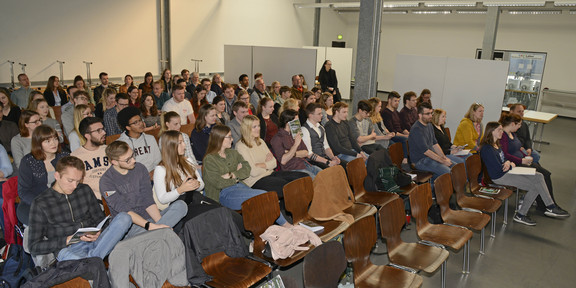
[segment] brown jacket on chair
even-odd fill
[[[352,215],[342,212],[353,205],[354,201],[354,196],[348,183],[345,171],[339,164],[332,167],[325,169],[318,173],[313,182],[314,188],[314,195],[309,210],[309,215],[315,219],[321,221],[333,220],[346,222],[351,224],[355,222]]]

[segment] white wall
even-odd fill
[[[10,83],[9,65],[6,60],[15,61],[15,76],[21,72],[18,62],[27,63],[26,71],[32,81],[46,81],[52,75],[60,76],[57,60],[65,61],[64,70],[64,80],[70,80],[79,74],[86,78],[86,67],[83,61],[90,61],[94,63],[91,70],[93,78],[97,78],[99,72],[105,71],[114,76],[120,77],[129,73],[135,76],[143,76],[145,72],[150,71],[157,75],[159,68],[157,18],[157,0],[124,0],[120,1],[108,0],[93,1],[87,0],[76,0],[72,1],[62,0],[40,1],[23,0],[19,1],[2,1],[2,16],[0,22],[0,83]]]

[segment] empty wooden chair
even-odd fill
[[[449,205],[450,199],[453,193],[452,183],[450,174],[446,173],[438,177],[435,181],[435,185],[436,201],[440,207],[442,219],[443,219],[444,223],[449,224],[462,226],[473,230],[480,231],[481,236],[480,243],[480,254],[484,254],[484,233],[485,227],[490,221],[491,217],[478,210],[473,211],[459,210],[452,210]]]
[[[490,185],[492,184],[488,173],[483,173],[483,178],[485,182],[488,182],[488,187],[495,187],[501,190],[496,194],[486,194],[481,192],[480,190],[482,186],[478,183],[479,176],[482,172],[483,168],[481,157],[478,153],[467,158],[465,162],[466,168],[466,174],[468,182],[468,186],[472,194],[483,195],[504,201],[504,224],[507,224],[508,212],[508,198],[512,195],[513,191],[517,191],[516,187],[507,186],[499,185]],[[517,194],[516,205],[518,205],[518,192]]]
[[[344,250],[342,244],[336,241],[330,241],[316,248],[305,257],[303,263],[303,279],[305,288],[314,288],[337,287],[340,278],[346,268],[347,264]]]
[[[362,158],[357,158],[347,164],[347,171],[349,183],[352,188],[356,202],[366,203],[380,207],[385,205],[395,199],[400,197],[396,194],[392,193],[383,191],[378,192],[374,191],[366,191],[364,187],[364,181],[367,175],[366,167]]]
[[[423,280],[421,276],[401,269],[389,266],[373,264],[370,259],[370,253],[377,239],[375,220],[373,217],[366,217],[353,224],[345,231],[344,242],[346,257],[352,263],[354,274],[354,283],[355,287],[388,287],[392,288],[411,287],[421,287]]]
[[[202,260],[202,267],[207,274],[213,277],[213,279],[205,284],[211,287],[226,287],[230,288],[235,287],[239,288],[246,287],[250,287],[264,278],[272,272],[272,268],[265,263],[246,258],[235,258],[229,257],[223,252],[219,252],[206,257]]]
[[[463,273],[469,273],[469,241],[473,235],[471,231],[463,227],[440,224],[431,224],[428,220],[428,212],[432,204],[432,197],[430,183],[426,183],[418,186],[410,195],[410,202],[412,211],[412,215],[416,221],[417,234],[420,239],[431,242],[440,244],[449,247],[454,250],[457,251],[463,248]]]
[[[448,251],[442,248],[436,246],[432,246],[420,243],[407,243],[402,240],[401,235],[402,228],[405,223],[404,204],[401,199],[396,199],[379,209],[379,213],[380,225],[382,237],[385,238],[388,250],[388,256],[391,263],[430,273],[434,273],[441,265],[441,279],[442,287],[445,287],[446,269],[446,261],[449,255]]]
[[[325,242],[344,232],[348,228],[350,224],[342,221],[336,221],[332,220],[326,221],[318,221],[313,219],[308,213],[308,208],[313,198],[314,190],[312,180],[310,177],[302,177],[304,178],[297,179],[285,185],[283,190],[284,194],[284,199],[286,210],[292,214],[293,225],[297,225],[303,221],[311,221],[324,227],[324,231],[318,234],[321,240]]]
[[[402,161],[405,156],[403,152],[402,143],[398,143],[391,144],[388,148],[392,161],[398,168],[402,169]],[[413,171],[405,171],[405,172],[417,175],[414,181],[419,184],[428,182],[433,178],[433,173],[425,171],[411,170]]]
[[[467,179],[466,179],[464,163],[460,163],[451,168],[451,175],[452,185],[455,192],[458,205],[463,208],[469,208],[479,210],[483,212],[491,214],[491,232],[490,237],[495,238],[496,217],[496,213],[502,204],[500,200],[488,197],[471,197],[466,195]]]

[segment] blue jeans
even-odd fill
[[[421,159],[417,162],[415,164],[416,169],[424,171],[428,171],[434,173],[432,180],[433,181],[439,176],[446,173],[450,173],[450,168],[454,166],[454,165],[458,163],[462,163],[464,161],[460,157],[452,155],[445,155],[454,163],[449,167],[436,161],[429,157],[425,157]]]
[[[395,136],[390,139],[391,144],[398,143],[398,142],[402,143],[404,158],[408,158],[407,155],[409,155],[408,150],[407,144],[408,140],[408,137],[399,136]]]
[[[163,224],[168,226],[173,227],[187,214],[188,208],[187,204],[181,200],[177,200],[169,205],[166,209],[160,211],[161,215],[161,219],[155,224]],[[130,238],[147,231],[143,227],[133,224],[125,237],[126,239]],[[154,223],[154,219],[148,218],[147,220]]]
[[[337,157],[341,160],[348,162],[350,162],[354,160],[359,157],[345,154],[338,154]]]
[[[225,188],[220,191],[219,202],[224,206],[229,208],[233,210],[241,210],[243,202],[255,196],[266,193],[268,191],[257,189],[253,189],[242,183],[238,183],[234,185]],[[277,224],[282,225],[287,222],[281,212],[280,215],[276,221]]]
[[[97,240],[93,242],[81,242],[73,244],[59,251],[57,257],[58,261],[71,260],[93,257],[105,258],[113,249],[118,242],[122,239],[132,224],[132,218],[126,213],[122,212],[115,216],[110,223],[108,227],[103,230]]]
[[[541,157],[540,153],[537,151],[533,149],[531,155],[529,155],[533,158],[533,162],[535,163],[539,163],[539,161]]]
[[[310,163],[306,161],[305,164],[306,168],[305,169],[301,169],[295,170],[294,171],[302,172],[308,174],[313,180],[317,174],[322,170],[321,168]]]

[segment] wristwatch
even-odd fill
[[[147,222],[144,227],[145,230],[149,230],[150,224],[152,223],[148,222]]]

